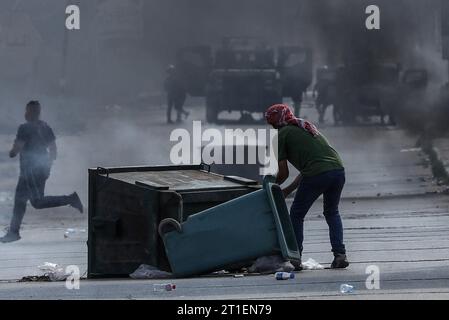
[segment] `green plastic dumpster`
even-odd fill
[[[159,226],[159,232],[163,240],[166,252],[173,274],[178,277],[185,277],[197,275],[224,269],[231,265],[269,255],[280,254],[286,259],[299,261],[300,255],[288,211],[282,191],[278,185],[265,181],[263,189],[238,198],[191,216],[185,222],[181,224],[172,219],[164,219]]]

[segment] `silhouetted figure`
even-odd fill
[[[168,67],[167,72],[168,75],[165,81],[164,86],[167,93],[167,122],[172,124],[171,115],[173,107],[177,113],[177,122],[182,122],[182,114],[187,118],[190,114],[184,109],[184,105],[187,95],[187,93],[184,85],[178,75],[175,67],[172,65]]]
[[[41,106],[38,101],[30,101],[26,107],[25,118],[27,122],[19,127],[15,141],[9,155],[13,158],[20,154],[20,175],[16,189],[13,215],[8,232],[0,241],[4,243],[13,242],[20,239],[20,227],[26,211],[28,199],[34,208],[39,209],[59,207],[69,205],[83,212],[83,206],[76,192],[67,196],[45,196],[45,187],[46,181],[49,177],[52,164],[57,156],[56,138],[50,126],[40,119]]]
[[[328,107],[334,104],[334,98],[333,91],[334,87],[332,82],[330,80],[321,78],[317,80],[316,84],[313,91],[314,93],[315,103],[319,116],[319,123],[323,123],[325,118],[325,114]],[[326,65],[322,70],[327,70],[328,68]]]

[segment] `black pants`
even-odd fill
[[[186,100],[186,95],[180,94],[168,94],[167,99],[167,105],[168,109],[167,110],[167,119],[170,123],[171,119],[172,110],[173,108],[176,110],[177,114],[177,120],[180,121],[181,119],[182,114],[184,110],[183,108]]]
[[[41,169],[27,169],[26,172],[21,172],[16,189],[13,215],[10,226],[10,232],[19,233],[21,224],[26,211],[27,200],[29,200],[32,206],[36,209],[54,208],[69,205],[70,203],[70,196],[45,196],[45,185],[49,175],[49,170]]]

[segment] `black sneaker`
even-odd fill
[[[4,237],[0,238],[0,242],[5,243],[11,243],[20,240],[21,238],[19,234],[19,233],[12,232],[8,232]]]
[[[290,260],[291,263],[295,268],[294,272],[295,271],[302,271],[303,269],[302,265],[302,261],[300,260]]]
[[[70,206],[76,209],[81,213],[83,213],[83,206],[81,201],[77,193],[76,192],[71,195],[70,196],[71,200],[70,201]]]
[[[346,254],[335,254],[335,256],[334,260],[331,265],[331,269],[344,269],[348,267],[349,265]]]

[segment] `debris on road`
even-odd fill
[[[26,276],[22,278],[17,282],[51,282],[50,278],[47,276]]]
[[[86,230],[84,229],[80,229],[68,228],[64,234],[64,238],[68,238],[73,235],[86,233]]]
[[[323,270],[324,268],[323,266],[313,259],[311,258],[309,258],[306,262],[302,263],[302,265],[303,269],[308,270]]]
[[[153,266],[144,264],[141,264],[137,270],[130,274],[130,278],[137,279],[163,279],[172,278],[173,276],[172,274],[164,271],[162,271]]]
[[[342,284],[340,287],[340,293],[343,294],[353,293],[354,291],[354,286],[347,284]]]
[[[47,277],[52,281],[65,281],[70,274],[69,274],[64,271],[64,268],[57,264],[48,262],[45,262],[45,264],[38,267],[40,270],[45,272],[43,277]]]
[[[285,261],[279,254],[274,256],[260,257],[254,263],[248,270],[249,273],[263,273],[284,272],[290,272],[294,271],[294,267],[290,261]]]
[[[276,280],[287,280],[296,278],[294,273],[286,272],[278,272],[274,274],[276,275],[275,276]]]
[[[156,292],[168,292],[176,290],[176,285],[174,284],[168,283],[170,284],[154,284],[153,287],[153,291]]]
[[[219,271],[213,272],[214,275],[222,275],[229,274],[229,272],[225,270],[221,270]]]

